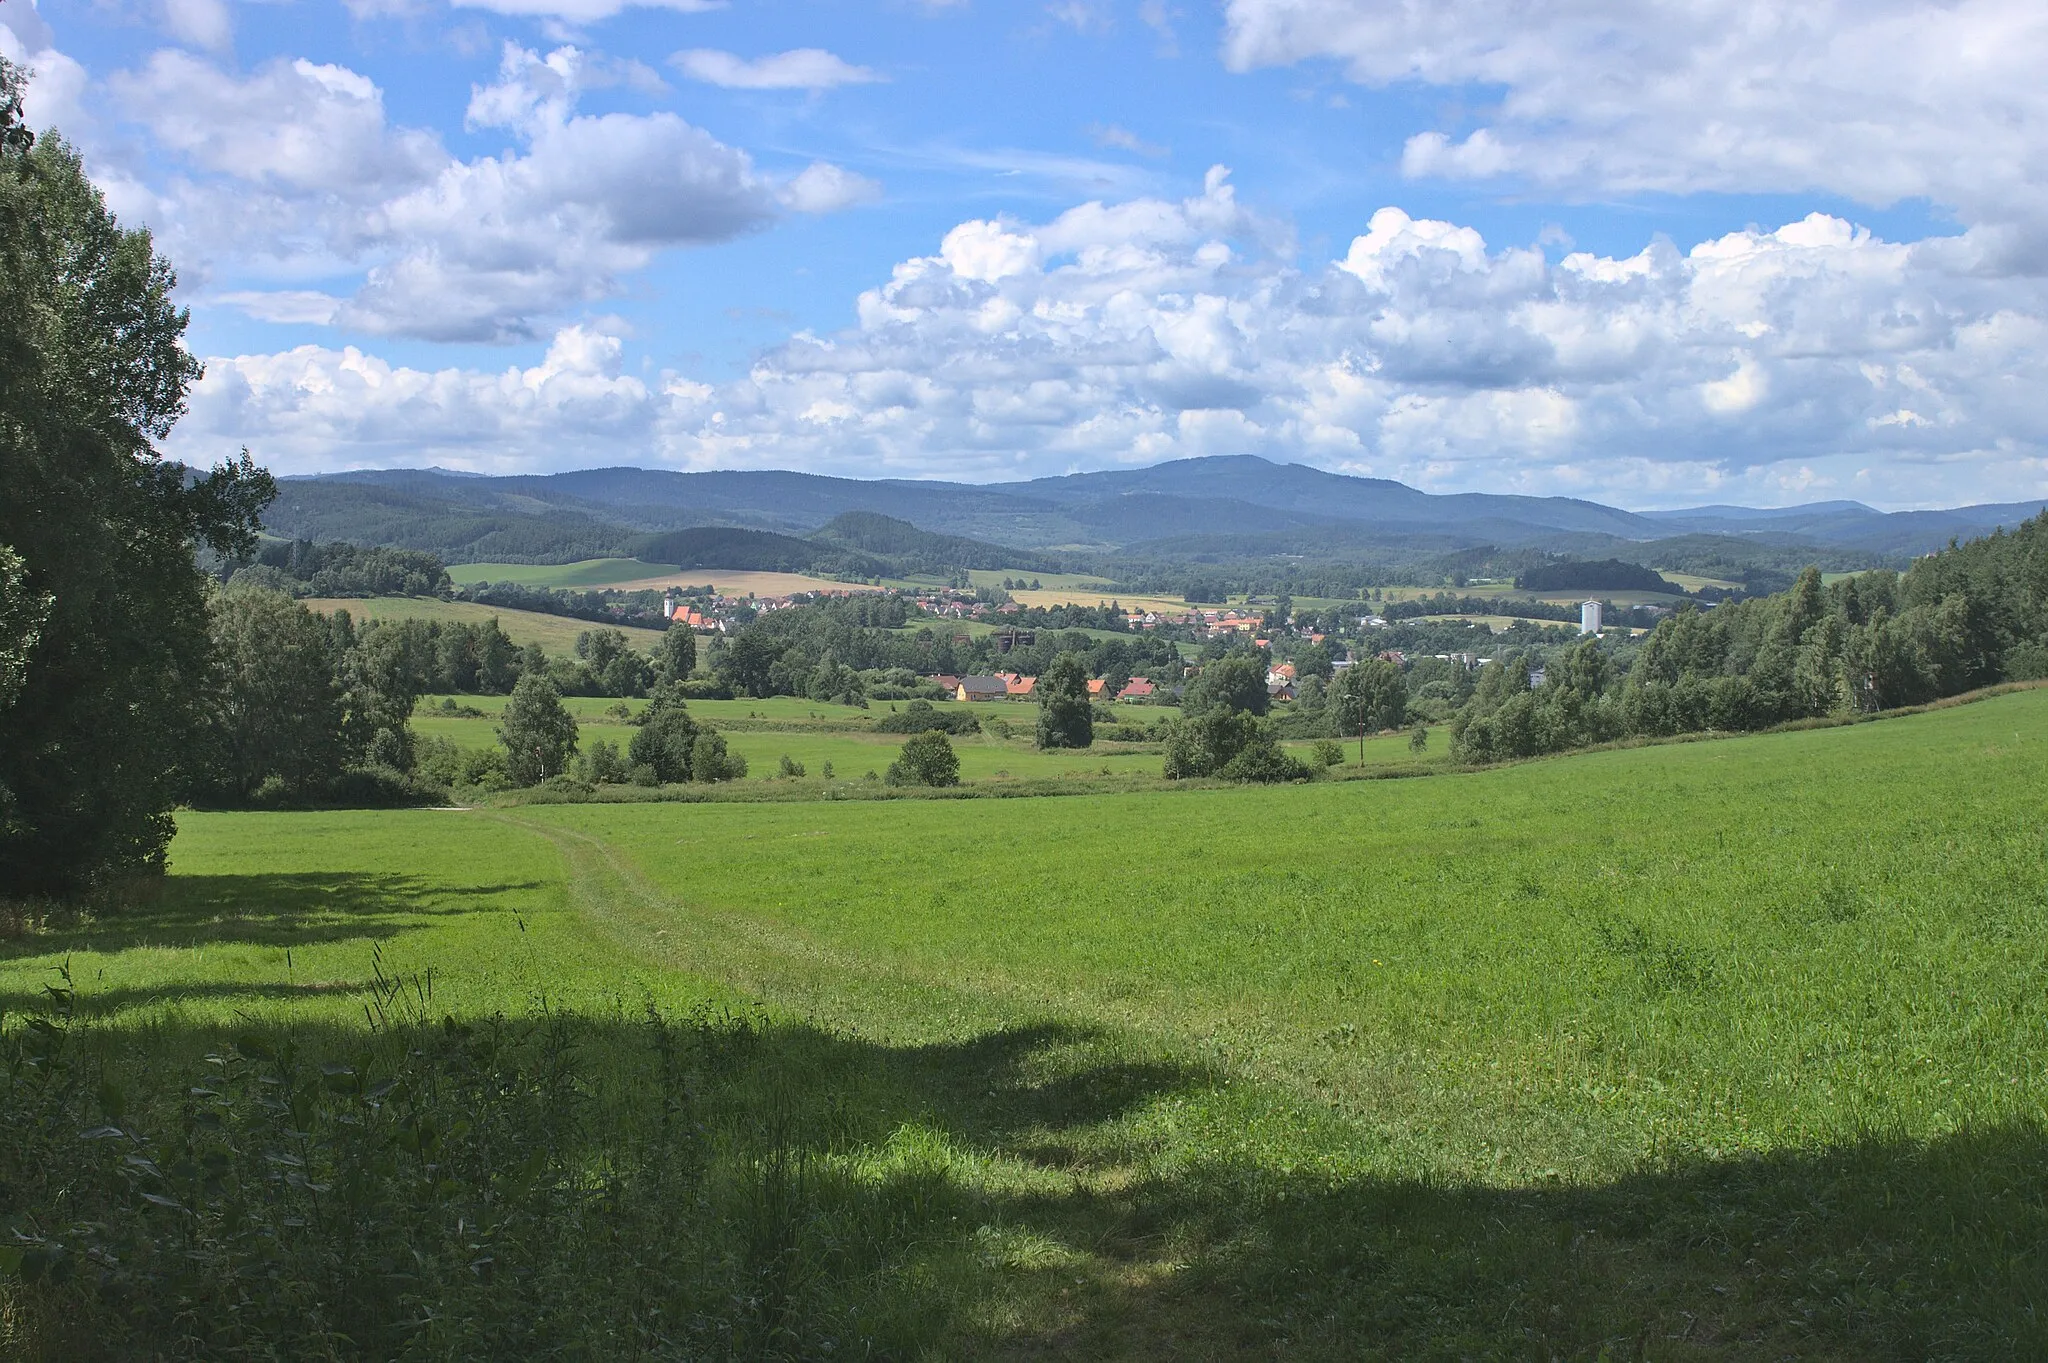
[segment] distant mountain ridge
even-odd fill
[[[1779,546],[1809,543],[1893,558],[1921,553],[2036,515],[2048,501],[1891,513],[1844,500],[1773,509],[1716,506],[1638,513],[1582,499],[1481,493],[1430,494],[1397,482],[1238,455],[984,485],[896,479],[863,480],[785,471],[682,472],[621,467],[501,478],[407,468],[286,479],[266,521],[273,534],[433,550],[455,560],[582,557],[635,552],[643,537],[718,526],[832,540],[844,551],[863,551],[860,532],[825,528],[850,513],[890,518],[928,536],[920,557],[1008,552],[1094,554],[1149,550],[1188,558],[1209,552],[1298,554],[1373,541],[1436,547],[1568,548],[1577,553],[1683,535],[1750,537]]]

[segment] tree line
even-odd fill
[[[1664,619],[1634,648],[1624,671],[1591,639],[1550,660],[1540,687],[1533,684],[1527,655],[1503,655],[1484,670],[1471,697],[1453,720],[1454,752],[1473,761],[1553,752],[1619,738],[1762,729],[1798,720],[1874,712],[1919,704],[2006,681],[2048,678],[2048,517],[2038,517],[2017,527],[1918,559],[1904,575],[1878,569],[1825,584],[1818,568],[1808,567],[1785,593],[1699,610],[1686,605]]]
[[[319,543],[302,539],[266,542],[257,548],[254,561],[235,570],[229,580],[284,591],[299,596],[327,597],[420,596],[444,594],[453,589],[446,567],[437,555],[411,550],[361,546],[339,542]]]
[[[695,634],[686,626],[672,627],[652,655],[633,649],[619,630],[600,629],[579,634],[574,657],[550,658],[538,643],[518,649],[492,619],[481,623],[391,620],[356,623],[345,609],[320,615],[286,594],[237,582],[212,595],[209,638],[212,663],[200,743],[205,760],[195,766],[188,794],[207,802],[275,804],[315,800],[400,801],[417,796],[419,783],[529,785],[564,773],[577,748],[575,724],[560,703],[563,695],[656,696],[657,728],[666,733],[697,659]],[[503,759],[479,762],[437,751],[424,770],[409,720],[421,696],[436,692],[508,695]],[[691,730],[682,760],[642,755],[660,781],[689,768],[688,749],[698,736]]]
[[[789,695],[850,704],[877,695],[878,673],[898,673],[890,687],[899,693],[917,687],[924,675],[987,675],[999,670],[1042,676],[1063,654],[1078,656],[1087,676],[1102,678],[1120,691],[1133,675],[1178,675],[1180,657],[1171,641],[1142,634],[1101,640],[1072,627],[1058,632],[1026,624],[1035,638],[1005,646],[994,634],[960,639],[947,621],[911,629],[913,607],[901,597],[875,594],[821,600],[804,606],[764,613],[731,635],[715,638],[706,656],[714,680],[727,694],[754,697]]]

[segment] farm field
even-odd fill
[[[647,574],[609,584],[623,590],[661,590],[666,588],[710,585],[722,596],[773,598],[808,592],[872,592],[883,588],[856,582],[844,582],[797,573],[699,568],[689,568],[663,573]],[[884,579],[884,586],[910,586],[908,580]]]
[[[0,939],[0,1008],[48,1007],[44,986],[70,979],[92,1054],[119,1073],[133,1125],[173,1125],[183,1086],[227,1035],[296,1033],[303,1060],[363,1055],[366,1004],[397,1009],[379,976],[414,979],[422,1019],[475,1027],[546,1004],[596,1140],[656,1062],[633,1018],[648,1009],[747,1017],[693,1033],[692,1120],[708,1134],[675,1230],[778,1304],[762,1332],[787,1356],[1748,1359],[2040,1357],[2048,1348],[2048,1286],[2036,1259],[2048,1227],[2048,1025],[2047,690],[1851,727],[1602,752],[1426,780],[958,803],[555,806],[459,811],[183,815],[162,895],[121,915]],[[623,1357],[595,1318],[580,1351]]]
[[[1012,589],[1008,595],[1025,607],[1044,608],[1072,604],[1092,606],[1119,603],[1127,609],[1182,612],[1188,604],[1178,596],[1151,596],[1103,589],[1106,585],[1100,575],[1080,574],[1034,573],[1019,570],[976,570],[969,573],[969,579],[975,587],[997,588],[1005,578],[1040,582],[1040,589]]]
[[[1496,634],[1521,622],[1517,616],[1448,614],[1413,617],[1413,623],[1455,623],[1481,625]],[[1541,624],[1548,624],[1553,622],[1537,622]]]
[[[800,592],[878,590],[858,583],[845,583],[806,574],[711,568],[687,568],[622,558],[605,558],[555,565],[496,563],[468,563],[449,566],[450,577],[461,586],[483,581],[516,583],[535,587],[647,589],[712,585],[727,596],[781,597]],[[887,579],[887,586],[909,586],[908,580]]]
[[[731,750],[747,758],[750,771],[741,786],[777,779],[782,755],[804,766],[808,777],[822,782],[828,762],[837,782],[859,781],[870,771],[883,774],[907,737],[901,734],[848,731],[848,725],[866,726],[890,714],[890,702],[877,702],[867,711],[786,697],[761,700],[690,701],[690,714],[722,729]],[[1042,751],[1032,745],[1038,707],[1029,704],[937,702],[934,709],[972,712],[982,719],[986,732],[952,738],[964,784],[1070,777],[1114,777],[1161,786],[1162,749],[1156,744],[1115,742],[1116,726],[1098,726],[1098,745],[1090,749]],[[449,697],[462,706],[485,711],[486,718],[445,715],[437,709],[444,697],[426,697],[411,722],[420,738],[444,739],[465,750],[494,747],[505,696]],[[1437,727],[1423,756],[1410,752],[1407,733],[1380,734],[1365,741],[1363,758],[1356,738],[1343,743],[1344,762],[1337,773],[1448,767],[1449,730]],[[621,703],[637,714],[648,702],[571,696],[563,702],[578,721],[582,745],[604,740],[625,748],[636,729],[614,712]],[[1178,712],[1154,707],[1125,707],[1131,723],[1148,725]],[[1294,741],[1282,745],[1306,761],[1314,742]],[[1003,739],[991,728],[998,720],[1009,725],[1013,736]]]
[[[748,783],[774,778],[783,754],[804,765],[811,777],[823,778],[825,764],[831,764],[839,781],[860,780],[869,770],[881,775],[898,754],[906,735],[837,733],[821,731],[725,729],[729,748],[748,759]],[[962,780],[973,782],[1077,774],[1110,775],[1120,772],[1157,778],[1162,758],[1156,749],[1144,753],[1104,749],[1044,752],[1030,746],[1032,713],[1019,719],[1018,737],[1006,741],[987,734],[953,738],[952,743],[960,759]],[[463,748],[483,748],[496,744],[495,721],[423,715],[413,722],[419,736],[445,738]],[[583,746],[602,739],[625,747],[635,730],[629,725],[598,720],[579,720]]]
[[[1024,607],[1049,609],[1056,606],[1072,604],[1095,606],[1119,604],[1127,610],[1178,614],[1188,609],[1187,603],[1178,597],[1149,596],[1140,594],[1105,593],[1075,589],[1047,589],[1041,590],[1013,590],[1009,594],[1013,600]]]
[[[903,635],[914,635],[924,629],[930,629],[942,636],[975,638],[1007,627],[989,620],[919,619],[894,631]],[[1095,640],[1130,640],[1140,635],[1137,631],[1123,632],[1089,628],[1052,630],[1056,634],[1078,633]],[[1191,654],[1197,646],[1182,644],[1183,654]]]
[[[1006,577],[1012,580],[1038,581],[1044,590],[1077,591],[1093,591],[1106,585],[1100,574],[1085,574],[1036,573],[1019,569],[997,570],[969,570],[967,577],[975,588],[998,588]]]
[[[521,646],[537,642],[553,656],[572,654],[579,633],[607,626],[563,616],[486,606],[470,602],[453,602],[430,597],[379,597],[375,598],[307,598],[302,602],[307,608],[324,614],[346,609],[357,622],[369,619],[418,619],[480,623],[495,617],[508,637]],[[660,643],[660,631],[619,626],[635,647],[649,651]]]
[[[1689,592],[1697,592],[1704,589],[1739,590],[1743,583],[1665,569],[1657,569],[1660,575]]]
[[[605,587],[673,570],[673,565],[656,564],[628,558],[605,558],[561,564],[475,563],[450,564],[448,570],[451,580],[465,587],[480,582],[507,583],[546,588]]]
[[[722,726],[737,723],[757,723],[763,726],[798,729],[823,725],[864,724],[891,713],[891,706],[901,707],[901,702],[873,701],[867,710],[790,696],[780,696],[758,699],[688,701],[691,714]],[[634,714],[646,707],[648,700],[565,696],[561,703],[581,722],[606,720],[608,711],[624,703]],[[1009,715],[1014,723],[1020,715],[1027,724],[1035,720],[1036,707],[1019,703],[932,701],[933,708],[940,711]],[[421,697],[419,714],[424,718],[445,700],[495,716],[502,712],[509,698],[503,695],[436,695]]]
[[[1622,608],[1643,605],[1672,605],[1681,599],[1681,593],[1675,590],[1669,593],[1621,591],[1535,592],[1517,588],[1510,582],[1475,582],[1462,589],[1439,586],[1418,587],[1414,586],[1388,587],[1384,589],[1384,603],[1392,603],[1430,597],[1440,592],[1491,598],[1539,602],[1548,604],[1572,606],[1595,597]],[[1741,584],[1722,584],[1710,579],[1686,579],[1704,586]],[[1682,575],[1665,573],[1665,577],[1676,582]]]

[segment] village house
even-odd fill
[[[984,676],[969,676],[960,679],[955,695],[958,701],[988,701],[1004,699],[1008,692],[1006,684],[1000,677]]]
[[[1149,679],[1134,676],[1117,694],[1117,700],[1132,701],[1150,699],[1155,695],[1155,686]]]

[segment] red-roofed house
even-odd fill
[[[1117,695],[1118,700],[1130,700],[1149,699],[1154,695],[1155,687],[1149,680],[1141,677],[1133,677]]]

